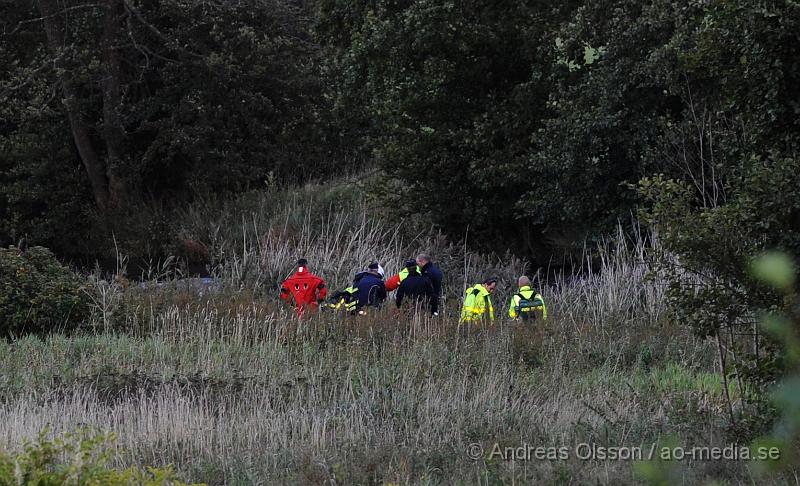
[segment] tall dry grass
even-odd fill
[[[208,290],[169,280],[170,271],[153,270],[161,284],[135,285],[122,278],[95,278],[102,292],[97,295],[94,332],[73,336],[31,337],[0,345],[0,447],[15,448],[47,426],[55,434],[82,424],[119,433],[116,460],[121,464],[175,464],[184,479],[221,484],[475,483],[504,482],[628,483],[632,481],[631,463],[581,460],[517,462],[470,459],[465,452],[470,443],[512,445],[572,446],[583,441],[607,445],[647,445],[668,434],[686,441],[721,442],[725,435],[720,422],[722,390],[714,385],[709,349],[671,321],[663,300],[663,283],[648,267],[649,253],[658,249],[654,236],[629,239],[621,232],[584,260],[582,273],[541,277],[538,282],[550,309],[550,320],[523,327],[502,320],[494,326],[465,330],[456,323],[463,288],[487,274],[500,275],[503,285],[494,299],[497,312],[503,316],[517,277],[528,269],[517,259],[476,254],[410,222],[386,222],[358,197],[343,195],[339,189],[305,188],[302,195],[268,193],[212,206],[187,208],[179,223],[185,237],[207,242],[221,286]],[[436,320],[422,314],[395,314],[386,309],[359,319],[324,313],[302,322],[274,297],[279,283],[292,269],[297,256],[305,256],[333,288],[343,286],[368,262],[377,258],[392,273],[403,259],[422,251],[431,252],[446,274],[445,312]],[[717,473],[715,463],[683,471],[688,481]],[[742,465],[728,464],[721,474],[735,481],[746,477]]]
[[[234,201],[213,202],[189,207],[175,217],[180,233],[185,239],[207,242],[212,256],[211,270],[225,282],[235,282],[240,288],[256,292],[272,292],[291,273],[298,258],[307,257],[313,271],[325,277],[332,288],[347,286],[355,273],[364,269],[370,261],[379,260],[389,275],[399,271],[403,262],[423,251],[430,253],[445,272],[447,282],[454,293],[465,279],[477,281],[490,273],[513,280],[525,267],[520,260],[510,256],[500,258],[466,251],[461,245],[450,242],[423,221],[398,220],[387,217],[374,207],[356,187],[332,184],[323,186],[309,185],[290,192],[272,191],[251,194]]]
[[[175,464],[185,478],[223,484],[247,478],[265,483],[463,482],[472,483],[491,473],[508,481],[551,481],[567,469],[573,481],[585,482],[604,473],[611,482],[630,481],[630,464],[569,461],[562,464],[544,461],[523,465],[472,461],[465,452],[470,443],[481,443],[488,451],[495,442],[510,446],[523,444],[564,445],[598,441],[623,445],[649,444],[658,438],[692,398],[694,374],[684,369],[690,381],[685,389],[667,382],[655,393],[654,374],[643,370],[613,371],[610,366],[578,370],[566,343],[553,342],[554,351],[532,366],[521,361],[526,350],[516,349],[514,329],[508,327],[463,334],[455,331],[455,322],[410,319],[401,323],[327,322],[321,319],[296,327],[278,319],[261,325],[266,328],[257,340],[255,321],[226,333],[212,314],[199,313],[194,322],[177,320],[173,328],[143,339],[122,335],[30,338],[6,345],[3,375],[15,377],[3,385],[5,399],[0,406],[0,444],[13,447],[48,426],[55,434],[82,424],[119,433],[116,460],[121,464]],[[702,423],[713,417],[722,395],[711,390],[702,397],[709,405],[688,423]],[[175,333],[179,325],[193,327]]]

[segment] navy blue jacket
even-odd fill
[[[433,287],[434,297],[431,303],[431,312],[438,312],[438,308],[440,299],[441,298],[443,274],[439,268],[431,262],[427,262],[421,269],[422,276],[427,277],[430,281]]]
[[[357,307],[360,308],[366,306],[378,306],[385,301],[387,296],[384,282],[380,277],[368,272],[361,272],[355,276],[354,282],[353,286],[358,289],[357,295],[358,301]]]
[[[396,293],[396,304],[399,309],[404,299],[415,301],[422,301],[430,310],[435,300],[434,288],[430,279],[414,271],[410,273],[400,284]]]

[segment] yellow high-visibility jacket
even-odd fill
[[[508,312],[509,317],[515,319],[519,318],[524,319],[535,318],[536,312],[540,312],[543,320],[547,320],[547,308],[541,295],[529,286],[522,286],[516,294],[512,296]],[[523,300],[527,301],[528,306],[520,306]]]
[[[406,267],[402,268],[398,273],[400,281],[401,282],[406,279],[409,273],[409,269]],[[422,274],[422,272],[418,264],[415,268],[417,273]]]
[[[491,300],[489,291],[481,284],[476,284],[466,290],[466,293],[461,315],[461,322],[468,323],[486,320],[490,322],[494,321],[494,309]]]

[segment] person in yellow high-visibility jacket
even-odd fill
[[[495,289],[497,284],[497,278],[488,278],[483,283],[477,284],[467,289],[464,302],[462,309],[460,322],[465,323],[493,322],[495,318],[494,311],[490,296]]]
[[[540,314],[543,321],[547,319],[547,309],[541,294],[531,288],[531,284],[530,279],[526,276],[521,276],[518,280],[519,289],[517,293],[512,296],[508,312],[509,318],[517,320],[525,320],[534,319]]]

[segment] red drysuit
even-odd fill
[[[400,274],[396,274],[385,281],[385,285],[386,291],[389,292],[396,290],[399,286],[401,282],[401,278]]]
[[[288,300],[292,297],[297,308],[298,316],[302,316],[305,308],[317,309],[318,301],[323,301],[327,293],[327,289],[324,280],[308,271],[307,267],[300,266],[294,274],[283,282],[280,294],[281,299]]]

